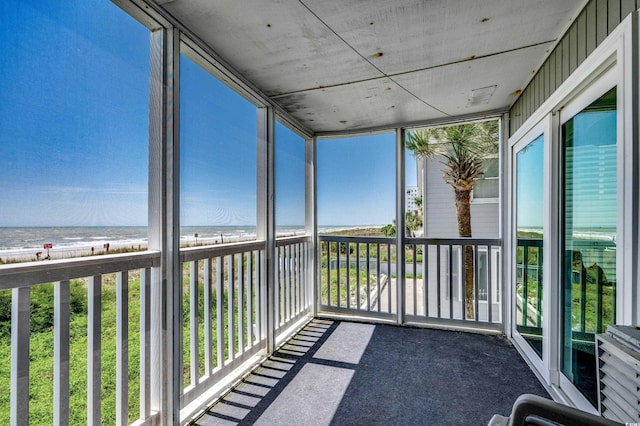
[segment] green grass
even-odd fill
[[[53,417],[53,300],[51,283],[32,287],[31,296],[30,383],[29,423],[34,424],[52,424]],[[87,289],[85,280],[74,280],[71,284],[72,311],[70,317],[70,424],[87,424]],[[102,290],[102,386],[102,424],[115,424],[116,376],[116,300],[115,275],[103,275]],[[139,415],[139,373],[140,351],[139,338],[140,304],[140,282],[138,272],[133,271],[129,273],[128,338],[129,369],[128,373],[129,423],[135,421]],[[0,424],[10,424],[10,359],[11,355],[10,320],[6,320],[7,309],[10,316],[11,291],[0,291],[0,318],[5,318],[0,324]],[[189,277],[187,264],[184,276],[183,310],[184,368],[183,383],[187,386],[190,381]],[[199,345],[199,375],[204,374],[204,286],[200,278],[198,287]],[[212,294],[212,363],[217,365],[217,331],[216,292],[214,287]],[[227,312],[227,282],[225,273],[223,300],[225,324],[224,340],[225,358],[228,357]],[[237,328],[238,321],[237,304],[237,290],[234,300],[234,320]],[[246,322],[245,318],[245,344],[247,344]],[[237,340],[233,349],[239,350]]]
[[[585,294],[585,326],[584,330],[581,329],[582,315],[581,307],[582,301],[581,284],[572,284],[572,326],[573,330],[591,333],[600,333],[606,331],[606,325],[615,323],[614,312],[613,308],[615,303],[614,298],[615,294],[613,286],[602,286],[602,314],[601,316],[602,326],[601,330],[597,330],[598,316],[597,308],[598,288],[596,284],[591,283],[587,283]],[[527,287],[528,300],[529,304],[535,308],[537,307],[537,290],[538,282],[530,280]],[[523,296],[523,286],[519,283],[516,289],[518,296]],[[528,326],[537,326],[528,321]]]

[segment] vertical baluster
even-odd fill
[[[380,243],[377,243],[376,246],[377,250],[376,269],[376,278],[377,282],[376,289],[376,294],[377,296],[376,301],[377,311],[380,312],[381,310],[381,304],[380,300],[381,292],[381,275],[380,266],[381,260],[380,247]]]
[[[528,269],[529,265],[529,246],[524,244],[523,251],[523,288],[522,305],[522,325],[527,327],[528,311],[528,279],[529,273]]]
[[[297,285],[297,312],[299,313],[304,310],[303,296],[304,270],[304,243],[296,243],[296,257]]]
[[[304,298],[305,274],[305,243],[303,242],[298,244],[297,245],[297,259],[298,265],[297,269],[298,275],[298,287],[297,291],[298,297],[298,313],[302,312],[305,308]]]
[[[361,273],[360,264],[360,243],[356,243],[356,299],[355,297],[356,303],[356,309],[360,309],[360,277]]]
[[[256,284],[257,288],[256,292],[257,296],[256,305],[256,319],[258,334],[258,341],[262,341],[262,339],[266,338],[266,308],[265,310],[263,304],[266,299],[265,289],[263,285],[262,272],[262,266],[264,259],[263,250],[258,250],[256,253],[256,264],[255,268],[256,278]]]
[[[290,247],[290,251],[291,257],[290,261],[291,275],[291,317],[295,317],[298,311],[297,310],[297,244],[292,244]]]
[[[392,255],[391,248],[391,244],[387,244],[387,265],[388,277],[387,290],[388,298],[387,296],[388,303],[387,312],[390,313],[392,312],[392,297],[393,293],[391,290],[391,259]],[[396,280],[397,282],[397,277]]]
[[[102,309],[101,276],[90,277],[88,281],[88,301],[87,356],[87,424],[96,426],[101,424],[101,338],[102,334],[101,317]],[[142,400],[141,402],[141,411],[142,409]]]
[[[303,278],[305,277],[304,260],[305,253],[304,249],[305,243],[301,242],[296,244],[297,260],[297,265],[296,269],[297,273],[297,314],[301,313],[305,308],[304,303],[304,284],[306,280]]]
[[[212,264],[210,258],[205,258],[203,265],[203,275],[204,297],[204,362],[205,366],[204,373],[207,376],[211,374],[212,364],[212,295]]]
[[[54,425],[65,425],[69,423],[69,374],[70,370],[69,359],[69,348],[70,332],[69,328],[70,314],[70,285],[69,281],[54,282],[54,408]]]
[[[487,248],[488,252],[487,257],[487,299],[488,307],[487,320],[490,324],[492,321],[492,315],[493,307],[492,296],[493,276],[492,272],[493,246],[489,245]],[[498,289],[501,284],[496,277],[496,288]],[[497,264],[500,265],[499,261]],[[498,255],[498,253],[495,254]]]
[[[327,249],[327,305],[330,306],[331,304],[331,244],[330,240],[325,242]]]
[[[311,306],[311,303],[316,303],[311,301],[311,294],[313,294],[311,286],[313,282],[311,278],[310,272],[316,276],[315,271],[311,272],[312,271],[310,259],[311,259],[311,255],[312,245],[306,241],[304,244],[304,267],[305,275],[304,273],[305,282],[303,286],[304,296],[304,308],[306,309]]]
[[[595,333],[602,333],[603,331],[603,297],[603,276],[602,269],[598,268],[597,270],[596,289],[596,328]],[[616,318],[613,318],[614,323]]]
[[[449,248],[448,265],[449,274],[448,278],[449,298],[449,319],[453,319],[453,297],[454,299],[453,290],[453,247],[451,244],[447,247]]]
[[[436,275],[437,275],[436,280],[437,313],[437,317],[440,318],[442,317],[441,312],[441,256],[442,246],[435,244],[436,252],[436,270],[437,268]]]
[[[245,320],[244,309],[245,304],[244,295],[245,280],[244,277],[244,259],[245,253],[240,253],[238,257],[237,265],[238,279],[237,283],[238,295],[237,307],[238,323],[238,345],[240,353],[244,353],[245,348],[244,329],[244,318]]]
[[[128,424],[128,271],[123,271],[116,274],[116,424],[121,425]]]
[[[228,323],[228,345],[229,359],[234,361],[236,352],[235,347],[236,338],[235,333],[235,311],[234,307],[235,291],[234,287],[235,279],[234,267],[235,259],[235,255],[228,256],[228,262],[227,266],[228,270],[228,307],[227,311]]]
[[[309,271],[310,247],[310,243],[304,242],[302,246],[302,251],[303,273],[301,277],[302,281],[301,285],[302,293],[302,302],[303,304],[302,309],[307,309],[310,304],[309,298],[311,281],[308,279],[310,278]]]
[[[151,356],[151,268],[144,268],[140,270],[140,418],[145,419],[151,415],[151,366],[150,362]]]
[[[366,284],[366,291],[367,307],[367,311],[371,311],[370,289],[371,291],[370,272],[370,243],[366,243],[366,254],[367,258],[366,263],[366,277],[367,275]]]
[[[425,317],[428,317],[429,313],[429,308],[428,301],[429,303],[428,294],[429,289],[428,284],[428,278],[429,276],[428,271],[428,256],[429,247],[426,243],[422,247],[423,251],[422,274],[422,283],[424,314]]]
[[[584,266],[584,256],[581,252],[581,271],[580,275],[581,279],[580,286],[580,309],[581,313],[580,318],[580,332],[586,332],[586,314],[587,278],[587,274],[586,270]]]
[[[416,244],[413,244],[410,246],[413,254],[413,260],[412,264],[413,270],[413,315],[417,315],[418,311],[417,290],[417,255],[418,253]]]
[[[199,274],[198,272],[199,262],[196,260],[190,262],[190,337],[190,381],[191,385],[197,385],[199,382],[199,341],[198,336],[199,332],[198,327],[198,302]]]
[[[479,250],[477,245],[474,245],[474,308],[475,322],[479,321],[479,311],[478,313],[479,305],[479,256]],[[490,287],[490,282],[487,276],[486,284],[487,282],[487,288]],[[487,300],[487,309],[490,309],[490,302],[491,301]],[[485,258],[488,263],[489,260],[489,252],[487,252],[487,256]],[[466,318],[466,314],[464,317]]]
[[[341,293],[341,267],[340,263],[341,259],[341,244],[338,240],[336,244],[337,268],[336,266],[337,276],[337,297],[336,295],[337,302],[337,306],[340,307],[341,305],[340,295]]]
[[[304,278],[303,280],[304,269],[303,260],[304,252],[303,248],[305,243],[296,243],[296,262],[297,284],[296,288],[297,300],[297,313],[299,313],[304,309],[304,305],[302,300],[303,294],[303,286]]]
[[[276,275],[276,279],[274,287],[275,289],[275,297],[274,299],[276,303],[275,310],[275,324],[277,330],[282,322],[282,318],[285,314],[284,297],[285,292],[283,283],[285,275],[284,269],[284,261],[285,263],[283,248],[277,246],[275,251],[276,257]]]
[[[346,305],[347,309],[351,309],[351,291],[350,274],[351,270],[350,263],[350,244],[348,241],[346,244],[346,259],[347,273],[346,271],[347,276],[346,281]]]
[[[293,284],[292,291],[292,316],[295,317],[299,311],[298,310],[298,243],[291,245],[292,255],[292,274],[293,272],[292,280]]]
[[[223,256],[216,257],[216,306],[217,348],[217,366],[221,367],[225,365],[224,346],[224,292],[223,288],[224,274],[224,269]]]
[[[537,291],[536,295],[537,299],[537,310],[536,327],[542,327],[542,322],[541,324],[542,316],[542,293],[543,281],[541,272],[542,268],[543,251],[543,247],[540,245],[537,249],[537,275]],[[597,333],[601,333],[603,331],[596,331]],[[597,317],[601,320],[601,316]],[[599,306],[602,306],[600,302]]]
[[[292,303],[291,296],[291,285],[292,287],[291,278],[292,274],[291,265],[291,247],[287,245],[283,247],[284,255],[284,262],[285,270],[283,271],[285,279],[284,281],[285,287],[285,299],[286,309],[285,318],[283,319],[283,323],[287,323],[291,318],[291,307]]]
[[[459,284],[461,304],[461,318],[466,321],[466,269],[465,265],[466,261],[466,251],[469,246],[461,245],[460,248],[459,264],[458,267],[460,271]],[[473,253],[470,254],[473,260]]]
[[[30,357],[29,353],[30,333],[30,287],[12,288],[11,354],[11,377],[10,416],[12,425],[29,425],[29,363]]]
[[[247,332],[248,346],[252,347],[254,343],[253,322],[254,314],[254,278],[253,261],[254,251],[247,252],[247,283],[248,287],[247,298]]]

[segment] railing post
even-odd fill
[[[266,327],[267,353],[271,354],[275,349],[275,330],[276,326],[274,288],[276,282],[275,229],[275,117],[272,107],[257,108],[258,133],[257,156],[257,238],[265,241],[265,254],[260,265],[261,273],[261,281],[260,285],[264,290],[264,300],[260,301],[264,309],[262,310]]]
[[[180,303],[181,294],[179,249],[179,83],[180,35],[178,29],[162,28],[152,32],[150,51],[150,107],[149,150],[149,205],[148,209],[149,249],[161,251],[160,267],[151,269],[151,352],[150,373],[151,389],[150,402],[152,411],[159,413],[158,423],[166,425],[178,424],[180,419],[181,370],[180,359],[182,345],[180,332],[181,328]]]
[[[396,131],[396,270],[397,310],[397,323],[400,325],[404,323],[405,307],[404,298],[405,300],[405,260],[404,241],[405,219],[405,205],[404,201],[405,185],[405,133],[404,129],[398,128]]]

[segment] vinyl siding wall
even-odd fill
[[[640,7],[640,0],[590,0],[572,24],[516,101],[510,111],[510,134],[513,135],[518,129],[568,77],[603,40],[631,13]]]
[[[425,237],[436,238],[443,238],[447,237],[454,238],[458,237],[458,233],[454,192],[450,185],[446,184],[443,179],[443,165],[436,159],[426,160],[425,168],[426,184],[426,195],[423,205],[426,215]],[[499,236],[499,203],[476,203],[472,202],[471,208],[472,228],[472,235],[479,238]]]

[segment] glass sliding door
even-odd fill
[[[516,208],[516,241],[515,320],[516,330],[538,355],[542,358],[543,332],[542,324],[543,318],[542,304],[543,300],[543,247],[544,229],[543,225],[544,217],[543,207],[544,203],[544,135],[540,135],[517,152],[515,157],[516,181],[516,192],[515,196]]]
[[[615,322],[617,192],[616,87],[564,122],[562,126],[561,140],[563,178],[561,183],[562,205],[562,286],[561,290],[562,320],[561,371],[592,404],[597,405],[597,393],[594,335],[605,331],[607,325]]]

